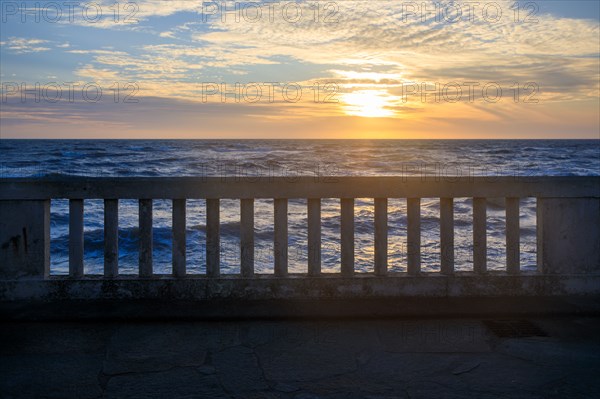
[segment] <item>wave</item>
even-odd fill
[[[496,149],[492,150],[489,150],[484,153],[496,155],[509,154],[513,154],[515,151],[507,149]]]
[[[219,140],[164,140],[158,141],[64,140],[24,141],[1,140],[0,176],[4,177],[35,178],[51,178],[106,176],[181,176],[218,175],[224,172],[258,174],[274,173],[279,174],[289,173],[335,175],[434,175],[444,171],[472,171],[477,175],[561,175],[569,176],[600,175],[600,140],[569,141],[535,140],[524,142],[502,141],[456,141],[434,140],[387,141],[365,140],[354,141],[268,140],[237,141]],[[68,257],[68,202],[52,201],[52,262],[64,262]],[[101,259],[103,250],[102,207],[101,202],[86,206],[85,249],[92,259]],[[120,214],[119,246],[124,257],[134,263],[139,243],[136,207],[135,203]],[[157,264],[167,267],[171,244],[170,207],[155,203],[158,214],[154,230]],[[367,248],[372,241],[373,221],[372,200],[356,200],[355,238]],[[339,242],[340,225],[339,200],[322,201],[322,225],[324,245]],[[436,243],[439,239],[439,199],[422,199],[422,241]],[[458,197],[455,201],[455,226],[457,234],[457,248],[463,248],[472,227],[472,200]],[[292,200],[289,205],[304,207],[300,213],[295,210],[289,221],[289,236],[294,245],[304,251],[306,235],[306,200]],[[488,221],[490,239],[501,242],[504,233],[503,200],[489,199],[488,206],[490,217]],[[269,245],[273,237],[272,214],[257,206],[255,233],[257,246]],[[535,238],[535,202],[522,201],[521,206],[521,236],[529,240]],[[196,257],[205,234],[204,216],[199,219],[192,217],[187,231],[191,251]],[[389,212],[389,228],[396,236],[406,234],[406,206],[393,204]],[[233,245],[239,241],[239,220],[224,219],[221,225],[222,244]],[[331,248],[323,252],[329,263],[339,263],[339,253]],[[224,202],[223,214],[238,212],[238,202]],[[366,266],[370,255],[365,255],[357,244],[357,262]],[[424,244],[424,257],[435,263],[436,255],[427,252],[438,247]],[[203,213],[201,205],[191,205],[191,212]],[[401,258],[390,255],[391,262],[402,264]],[[490,255],[495,262],[497,254],[490,248]],[[394,246],[403,240],[394,238]],[[213,168],[218,162],[222,170]]]

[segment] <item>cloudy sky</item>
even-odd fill
[[[97,0],[93,2],[45,1],[17,2],[2,0],[0,25],[1,137],[94,138],[573,138],[599,138],[600,44],[599,1],[497,1],[489,2],[320,1],[222,2],[147,0],[129,1]]]

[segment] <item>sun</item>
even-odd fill
[[[347,93],[342,96],[342,104],[344,108],[344,112],[349,115],[374,118],[377,117],[389,117],[394,116],[394,111],[390,108],[393,104],[394,96],[390,96],[387,90],[359,90],[353,92]]]

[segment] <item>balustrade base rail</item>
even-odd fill
[[[89,276],[77,279],[54,277],[43,280],[0,281],[0,298],[4,301],[13,301],[26,299],[51,301],[70,300],[144,300],[148,299],[205,301],[210,300],[274,300],[376,298],[393,298],[397,301],[407,297],[424,297],[437,298],[470,297],[600,295],[600,274],[554,274],[522,273],[518,275],[510,275],[500,272],[483,275],[471,272],[457,272],[450,277],[436,273],[423,273],[417,277],[391,273],[383,277],[368,273],[355,274],[352,278],[339,275],[324,275],[317,277],[290,274],[286,278],[269,275],[255,275],[251,278],[236,276],[223,276],[219,278],[157,276],[149,278],[126,277],[108,278]]]

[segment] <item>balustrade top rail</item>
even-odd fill
[[[64,198],[69,199],[174,199],[213,198],[217,199],[268,198],[366,198],[493,197],[600,198],[600,176],[582,177],[525,177],[519,176],[487,177],[443,177],[435,176],[413,177],[374,176],[364,177],[330,176],[274,177],[264,176],[254,177],[225,176],[219,177],[68,177],[23,179],[19,178],[0,178],[0,200],[28,200]]]

